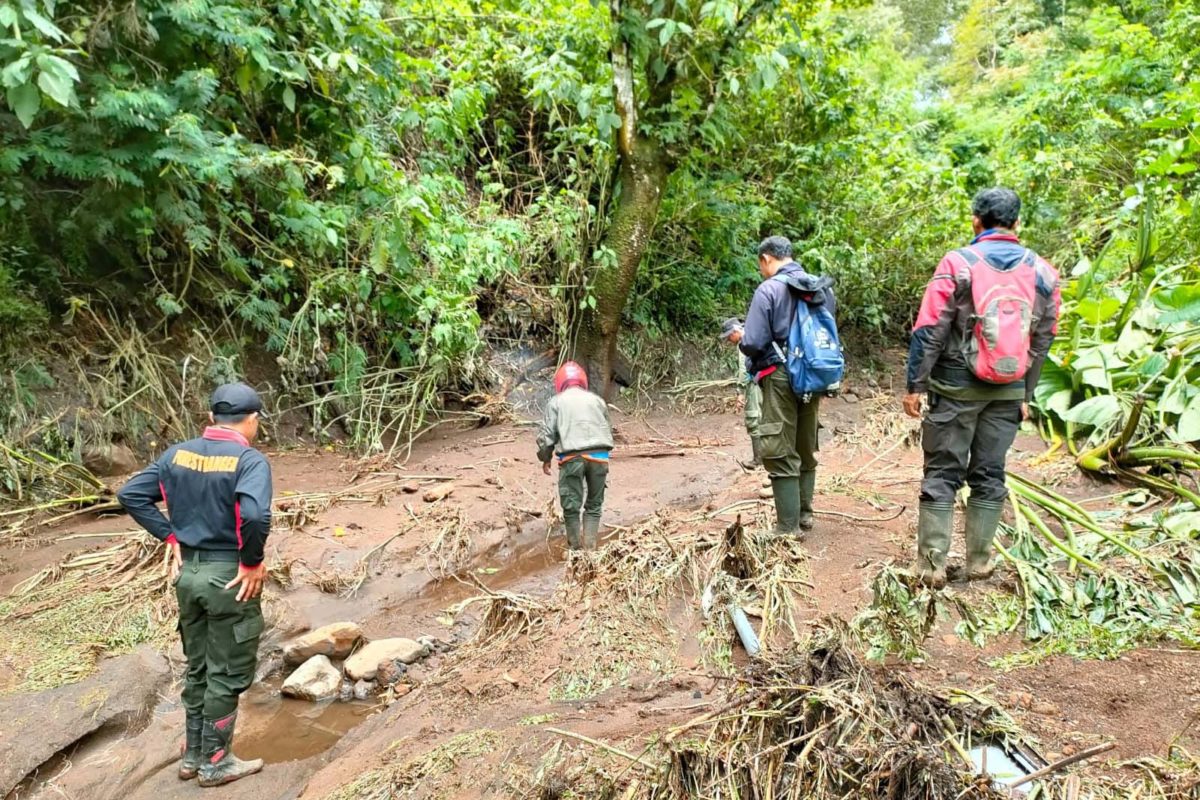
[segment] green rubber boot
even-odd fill
[[[752,459],[748,461],[738,461],[739,465],[746,471],[751,472],[761,467],[762,463],[761,452],[762,454],[762,444],[760,436],[751,436]]]
[[[966,568],[968,580],[984,580],[991,577],[995,569],[995,565],[992,555],[992,543],[1000,521],[1003,509],[1003,502],[979,500],[970,497],[967,505],[965,525],[965,533],[967,557]]]
[[[953,503],[941,503],[921,502],[919,508],[916,572],[918,579],[927,586],[937,589],[944,587],[947,581],[946,570],[946,556],[950,546],[954,511]]]
[[[181,761],[178,773],[179,780],[190,780],[196,778],[200,766],[202,762],[202,740],[203,716],[188,714],[185,721],[185,741],[181,754]]]
[[[575,516],[572,518],[564,518],[568,550],[577,550],[581,549],[581,520],[579,516]]]
[[[223,785],[260,772],[263,767],[263,761],[259,759],[244,761],[236,757],[232,751],[232,742],[236,726],[237,710],[226,717],[216,720],[203,720],[202,747],[203,759],[199,769],[198,784],[202,787],[214,787]]]
[[[790,535],[800,535],[800,479],[795,477],[772,477],[771,481],[777,521],[775,532],[779,534]]]
[[[582,523],[582,542],[584,549],[593,550],[597,549],[599,535],[600,523],[600,517],[584,516]]]
[[[811,530],[814,526],[813,505],[813,499],[815,491],[816,472],[809,470],[801,473],[799,480],[799,488],[800,500],[798,522],[800,528],[805,531]]]

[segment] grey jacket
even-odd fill
[[[788,335],[795,313],[796,303],[800,296],[806,296],[811,304],[824,303],[836,319],[836,302],[831,288],[833,281],[827,276],[818,276],[808,273],[795,261],[781,265],[775,278],[763,280],[755,292],[745,321],[743,336],[739,346],[742,353],[746,355],[750,364],[749,371],[756,374],[783,361],[775,345],[786,351]]]
[[[559,456],[600,451],[610,451],[614,445],[611,425],[606,404],[602,398],[584,389],[572,386],[555,396],[548,402],[538,431],[537,442],[537,457],[541,463],[550,462],[557,452]]]

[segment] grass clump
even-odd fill
[[[7,683],[0,682],[0,695],[38,691],[77,682],[93,674],[102,657],[124,654],[147,642],[165,650],[173,634],[173,627],[164,617],[160,601],[153,596],[89,587],[84,580],[74,579],[56,583],[27,595],[0,600],[0,623],[5,631],[0,643],[0,662],[5,664],[13,678]]]
[[[479,729],[462,733],[418,756],[401,761],[402,746],[407,740],[394,742],[387,751],[385,764],[362,774],[351,783],[326,796],[325,800],[387,800],[407,796],[414,796],[418,791],[424,796],[455,796],[451,794],[440,795],[432,790],[432,783],[456,770],[463,761],[479,758],[493,752],[502,742],[501,733],[490,729]]]

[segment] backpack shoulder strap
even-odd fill
[[[957,282],[969,281],[973,267],[982,260],[981,254],[969,247],[965,247],[950,251],[948,255],[953,256],[958,263],[956,265],[956,273],[954,277]]]

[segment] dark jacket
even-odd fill
[[[756,290],[746,317],[740,349],[747,357],[750,373],[756,375],[769,368],[784,362],[782,353],[786,352],[788,335],[795,313],[797,299],[803,295],[811,304],[825,304],[836,319],[836,303],[832,290],[832,278],[808,274],[800,265],[793,261],[782,265],[774,277],[763,281]]]
[[[242,565],[253,567],[261,563],[270,526],[272,491],[271,473],[267,460],[238,433],[224,428],[208,427],[202,437],[172,446],[156,461],[128,481],[118,493],[118,500],[141,526],[162,541],[177,540],[181,546],[193,549],[238,551]],[[166,502],[167,516],[156,506],[160,502]]]
[[[1000,270],[1014,269],[1028,253],[1033,259],[1036,273],[1036,299],[1030,333],[1029,367],[1024,380],[1010,385],[996,385],[979,380],[970,369],[962,351],[974,323],[974,308],[970,275],[965,259],[955,251],[943,257],[927,287],[911,338],[907,370],[907,386],[910,393],[934,392],[964,400],[1008,399],[1029,401],[1037,384],[1042,366],[1056,332],[1061,299],[1058,274],[1048,262],[1025,248],[1014,234],[1002,231],[988,231],[976,237],[973,246],[991,265]]]

